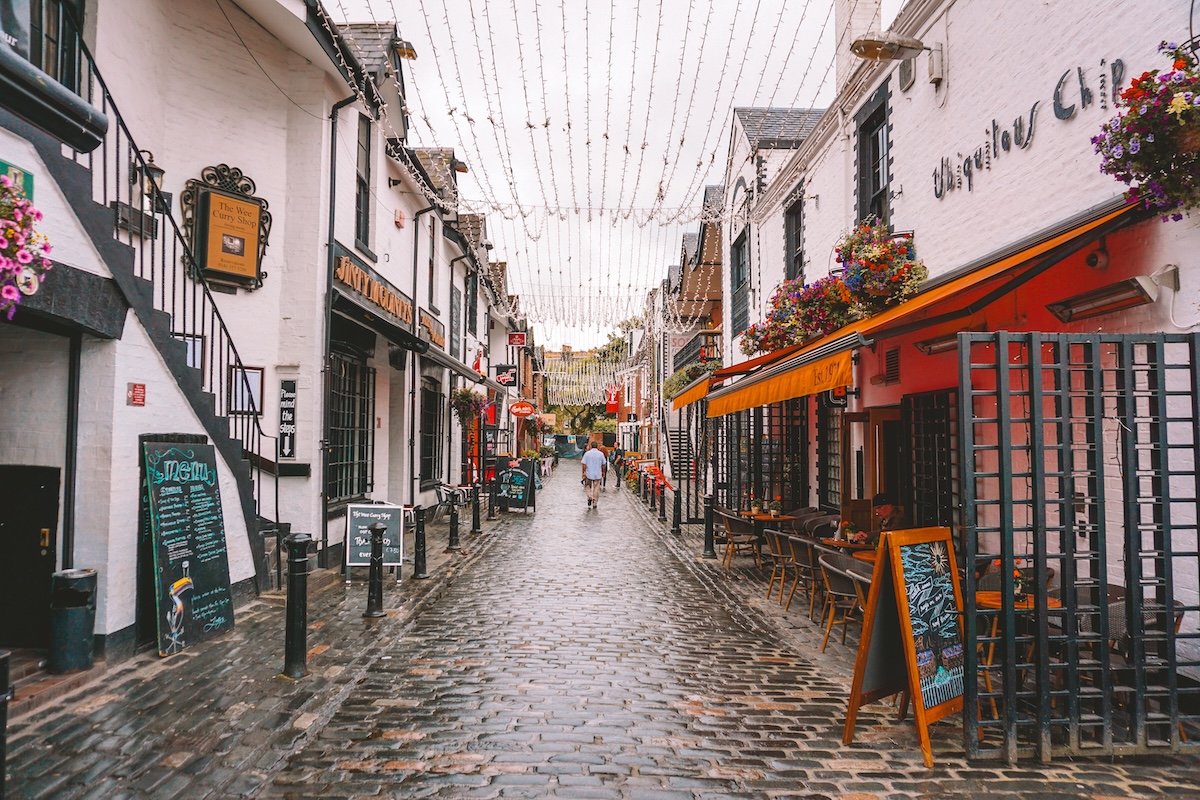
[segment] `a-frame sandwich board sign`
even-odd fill
[[[904,692],[912,699],[917,732],[925,765],[932,768],[933,762],[928,726],[963,709],[964,653],[961,618],[962,599],[950,529],[942,527],[912,529],[882,533],[863,622],[843,740],[846,745],[852,741],[858,708],[875,700]]]

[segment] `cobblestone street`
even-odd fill
[[[865,707],[853,746],[840,744],[854,650],[833,640],[825,654],[799,600],[787,613],[763,597],[765,582],[743,567],[726,574],[716,562],[700,560],[695,529],[675,539],[626,491],[609,486],[596,511],[588,510],[570,461],[548,480],[536,512],[507,514],[475,540],[463,535],[471,553],[446,557],[429,581],[387,586],[385,619],[363,620],[364,581],[315,592],[310,611],[310,676],[296,683],[276,676],[282,662],[282,607],[260,600],[241,613],[234,633],[167,660],[144,656],[111,668],[100,680],[62,702],[10,722],[10,792],[14,798],[253,797],[287,798],[554,797],[643,799],[837,797],[1104,797],[1200,796],[1200,770],[1194,760],[1178,758],[1058,761],[1050,765],[967,763],[961,756],[960,729],[951,719],[934,727],[935,770],[924,769],[911,722],[897,722],[891,705]]]

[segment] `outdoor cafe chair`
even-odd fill
[[[833,625],[839,623],[842,627],[842,643],[845,644],[847,629],[850,622],[854,621],[855,612],[859,609],[859,592],[852,577],[848,573],[834,564],[839,557],[833,554],[820,556],[819,562],[825,586],[825,596],[823,616],[825,623],[825,632],[820,652],[825,651]]]
[[[719,517],[725,529],[725,551],[722,565],[727,569],[731,567],[734,556],[748,550],[755,558],[757,564],[761,567],[757,538],[752,522],[735,514],[727,513],[721,513]]]
[[[791,553],[794,572],[793,582],[784,610],[790,609],[790,604],[798,586],[803,585],[804,591],[809,601],[809,620],[813,617],[817,594],[821,592],[823,585],[819,572],[819,568],[814,555],[813,542],[805,538],[797,536],[781,537]]]
[[[787,574],[787,566],[792,560],[791,551],[785,540],[784,534],[772,529],[764,529],[764,535],[772,565],[772,570],[768,585],[766,597],[770,598],[777,581],[779,585],[779,604],[783,604],[783,596]]]

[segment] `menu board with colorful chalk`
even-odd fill
[[[184,444],[148,441],[143,443],[149,516],[156,558],[156,593],[159,652],[164,656],[179,652],[189,645],[215,636],[235,626],[229,572],[227,547],[214,446],[210,444]]]
[[[383,538],[383,566],[398,566],[402,564],[403,541],[403,510],[400,506],[377,504],[362,504],[347,506],[347,531],[346,552],[347,566],[370,566],[372,545],[369,526],[375,523],[382,523],[386,526]]]
[[[516,466],[506,466],[497,475],[497,489],[496,498],[504,508],[525,510],[533,505],[532,499],[534,491],[531,473],[518,462],[501,462],[505,463],[516,463]]]
[[[843,738],[845,744],[852,742],[858,709],[863,705],[899,693],[913,701],[914,717],[925,766],[934,766],[928,726],[963,709],[964,649],[961,628],[961,599],[950,529],[942,527],[893,531],[882,534],[868,595]]]

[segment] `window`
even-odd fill
[[[373,487],[375,370],[367,366],[364,360],[359,357],[335,351],[330,354],[329,402],[331,419],[329,460],[326,493],[330,502],[364,497]]]
[[[441,473],[442,461],[442,429],[444,418],[443,400],[440,382],[427,377],[422,379],[420,395],[420,415],[421,419],[420,436],[420,478],[423,488],[427,482],[436,481]]]
[[[449,322],[449,335],[450,355],[455,358],[460,358],[461,340],[461,320],[462,294],[457,287],[452,286],[450,297]]]
[[[477,334],[478,300],[478,277],[474,272],[467,276],[466,287],[466,325],[468,333],[473,334]]]
[[[367,116],[359,115],[357,150],[355,213],[355,232],[356,246],[369,251],[370,235],[370,195],[371,177],[370,173],[371,153],[371,121]]]
[[[732,309],[731,313],[732,335],[735,336],[743,332],[748,327],[749,293],[747,254],[747,235],[745,230],[731,246],[731,266],[730,270],[732,297]]]
[[[830,407],[823,396],[819,402],[818,425],[818,503],[821,508],[837,513],[841,511],[842,489],[842,435],[843,409],[839,407]]]
[[[64,86],[74,92],[79,93],[80,60],[78,23],[83,19],[82,0],[34,0],[26,6],[30,15],[29,42],[21,42],[19,36],[14,48],[23,55],[27,55],[30,61]]]
[[[804,272],[803,261],[803,229],[802,225],[803,211],[803,197],[801,188],[801,194],[785,213],[785,278],[789,280],[797,278],[803,279]]]
[[[233,414],[250,414],[261,415],[263,410],[262,405],[263,383],[263,369],[255,367],[239,368],[230,364],[229,370],[228,399],[228,413]]]
[[[890,222],[889,197],[889,139],[886,102],[887,88],[886,83],[875,94],[858,115],[858,218],[864,219],[870,216],[876,217],[887,226]]]

